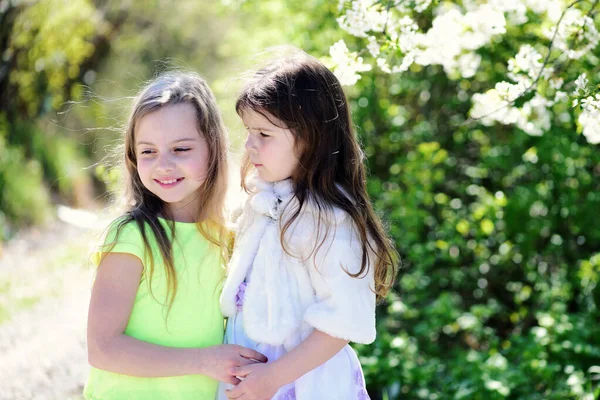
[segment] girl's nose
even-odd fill
[[[248,134],[247,139],[246,137],[245,147],[246,151],[250,152],[251,153],[256,153],[256,147],[252,135]]]
[[[163,153],[163,155],[159,154],[157,164],[157,170],[162,171],[170,171],[174,169],[175,168],[175,164],[170,154],[166,153],[168,154]]]

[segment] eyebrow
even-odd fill
[[[183,139],[179,139],[172,142],[172,144],[189,141],[195,141],[198,139],[196,138],[181,138]],[[144,145],[154,145],[153,143],[144,141],[139,141],[135,143],[137,144],[136,145],[146,144]]]
[[[271,129],[263,127],[251,127],[246,125],[245,127],[248,129],[254,130],[265,131],[272,132],[276,132],[272,129]]]

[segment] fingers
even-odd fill
[[[223,379],[223,382],[236,386],[242,381],[239,379],[234,375],[229,375]]]
[[[230,399],[241,399],[244,394],[245,393],[241,392],[236,386],[236,388],[229,390],[225,390],[225,393],[229,400]]]
[[[251,370],[249,367],[245,366],[242,366],[238,367],[230,368],[228,372],[233,376],[242,377],[242,378],[247,376],[250,374]]]
[[[265,355],[254,350],[243,347],[240,347],[240,355],[245,358],[248,359],[255,360],[259,362],[265,363],[269,360],[268,359]]]
[[[242,357],[239,357],[239,363],[238,361],[239,366],[254,365],[252,364],[262,363],[256,360]]]

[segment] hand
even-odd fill
[[[240,346],[231,344],[223,344],[225,345],[214,346],[203,349],[204,365],[202,374],[223,382],[235,385],[239,384],[240,380],[234,375],[229,372],[234,368],[255,365],[259,365],[268,361],[267,357],[257,351]]]
[[[273,364],[254,364],[233,368],[229,371],[233,376],[243,378],[242,382],[234,388],[230,390],[226,390],[226,394],[229,399],[250,400],[269,400],[274,396],[277,391],[283,384],[280,380],[277,372],[272,367]]]

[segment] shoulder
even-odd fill
[[[99,245],[94,250],[91,256],[92,261],[96,266],[101,262],[108,253],[127,253],[135,256],[141,260],[144,260],[145,249],[143,237],[140,229],[136,221],[130,219],[126,216],[120,216],[109,224],[104,233]]]
[[[302,213],[304,213],[306,218],[311,218],[326,224],[338,226],[343,229],[351,227],[353,223],[353,220],[349,213],[341,207],[330,203],[318,197],[313,193],[309,193],[305,202],[302,207]],[[350,204],[354,204],[355,201],[352,197],[340,184],[336,184],[336,187]]]
[[[285,212],[289,218],[297,213],[298,207],[300,210],[294,223],[308,230],[320,230],[320,228],[332,228],[336,230],[347,231],[352,231],[354,223],[349,213],[340,207],[319,200],[313,196],[309,196],[309,198],[300,206],[297,200],[291,203],[289,207]]]
[[[126,216],[120,216],[111,222],[108,226],[105,233],[105,242],[132,241],[142,240],[142,233],[139,224],[134,220]]]
[[[337,251],[345,249],[353,254],[356,249],[361,249],[359,238],[355,224],[349,213],[339,207],[331,205],[323,206],[310,198],[302,207],[296,218],[292,220],[286,232],[286,240],[299,249],[304,258],[309,258],[316,255],[315,250],[319,249],[321,255],[328,253],[333,256]],[[294,209],[292,208],[287,212],[290,217],[294,215]]]

